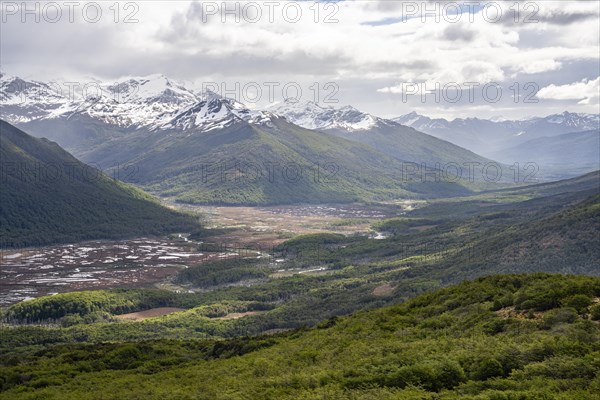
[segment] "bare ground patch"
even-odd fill
[[[133,321],[141,321],[146,319],[151,318],[157,317],[177,312],[184,311],[186,310],[184,309],[172,307],[161,307],[143,311],[125,314],[119,315],[114,316],[119,319]]]
[[[263,311],[247,311],[249,312],[237,313],[231,313],[226,315],[222,317],[215,318],[213,319],[222,320],[227,320],[238,319],[247,316],[255,315],[265,312]]]
[[[511,307],[506,307],[496,311],[496,314],[503,318],[532,319],[540,319],[544,316],[544,312],[537,311],[533,312],[526,310],[522,311],[516,310],[514,306],[509,306]]]
[[[385,284],[378,286],[374,289],[372,293],[373,295],[381,297],[390,295],[395,289],[396,287],[389,284]]]

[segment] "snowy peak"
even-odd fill
[[[322,106],[312,101],[304,102],[292,102],[288,100],[272,105],[267,109],[275,114],[284,117],[290,122],[308,129],[319,130],[331,130],[333,129],[351,132],[371,129],[379,124],[389,124],[388,121],[360,111],[351,106],[345,106],[340,108],[336,108],[332,106]]]
[[[137,104],[148,103],[175,104],[175,105],[193,102],[197,100],[196,95],[181,85],[173,81],[161,74],[155,74],[144,77],[134,77],[125,79],[112,85],[106,86],[106,90],[115,99],[120,102],[137,103]]]
[[[193,129],[207,131],[228,127],[238,122],[243,121],[253,124],[261,124],[271,122],[271,114],[265,112],[250,110],[244,105],[232,99],[223,97],[211,91],[207,91],[203,96],[203,99],[179,112],[171,119],[165,123],[155,127],[157,129],[175,129],[188,130]]]
[[[450,122],[444,119],[433,119],[423,115],[421,115],[413,111],[412,112],[393,119],[391,120],[402,125],[408,126],[420,131],[427,132],[431,130],[441,130],[449,128]],[[457,119],[455,122],[459,122]]]
[[[113,84],[101,86],[101,93],[97,96],[88,96],[82,103],[77,105],[76,110],[63,110],[67,113],[75,111],[117,126],[138,128],[155,126],[163,124],[175,113],[182,108],[195,103],[198,99],[191,91],[162,75],[158,74],[144,77],[135,77],[127,78]],[[54,113],[51,117],[59,117],[61,113]]]
[[[573,128],[579,130],[590,130],[597,129],[600,121],[600,114],[592,114],[572,113],[565,111],[564,113],[551,115],[541,119],[542,120],[548,123],[561,125]]]
[[[409,126],[413,126],[413,125],[418,123],[422,123],[426,121],[431,121],[431,119],[427,117],[421,115],[413,111],[409,113],[396,118],[393,118],[392,120],[403,125]]]
[[[45,83],[31,80],[27,80],[2,73],[0,76],[0,103],[1,109],[0,118],[1,118],[12,124],[28,122],[45,116],[68,103],[69,99],[62,94],[58,85]]]
[[[35,81],[28,81],[3,74],[0,81],[0,101],[3,107],[0,117],[12,123],[22,123],[37,119],[69,118],[75,114],[83,114],[106,123],[128,128],[137,128],[162,124],[168,120],[171,114],[198,101],[197,96],[183,86],[160,74],[151,75],[143,77],[129,77],[115,83],[103,84],[97,81],[92,81],[80,84],[73,93],[67,86],[56,83],[47,84]],[[86,87],[85,93],[82,93],[82,87]]]
[[[227,126],[241,120],[251,123],[258,124],[270,121],[272,115],[266,112],[254,111],[249,109],[243,104],[210,91],[197,94],[178,83],[161,74],[138,77],[128,77],[111,84],[103,84],[93,81],[89,83],[87,93],[79,93],[69,99],[61,93],[52,91],[52,86],[39,82],[26,82],[20,79],[2,74],[0,93],[3,107],[0,117],[14,123],[22,123],[37,119],[71,118],[75,115],[84,115],[96,120],[123,128],[137,129],[144,128],[153,130],[162,129],[196,129],[209,130]]]

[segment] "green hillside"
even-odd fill
[[[0,362],[0,397],[4,399],[118,399],[129,398],[162,399],[438,399],[592,399],[600,390],[600,304],[600,278],[534,274],[491,276],[422,295],[403,304],[325,321],[316,327],[269,336],[221,341],[197,340],[167,340],[133,343],[76,344],[49,346],[44,349],[28,348],[5,350]]]
[[[476,163],[484,165],[493,161],[449,142],[421,132],[406,126],[386,121],[388,124],[380,124],[367,130],[356,132],[351,132],[341,129],[331,129],[324,131],[330,134],[350,140],[366,144],[378,150],[387,155],[406,162],[411,162],[420,165],[424,163],[429,168],[434,168],[437,163],[443,167],[451,163],[455,163],[464,169],[466,163]],[[505,175],[510,171],[506,165]],[[481,180],[481,175],[476,177]]]
[[[197,225],[190,216],[175,212],[160,206],[156,200],[140,190],[104,175],[98,170],[80,162],[53,142],[34,138],[5,122],[0,120],[0,161],[2,168],[0,198],[0,246],[30,246],[60,242],[68,242],[92,239],[161,234],[177,231],[187,231],[196,229]]]
[[[18,124],[19,128],[35,137],[46,138],[60,145],[70,153],[76,156],[109,140],[125,136],[128,132],[127,129],[95,119],[83,113],[73,113],[67,117],[43,119],[35,119],[25,123]]]
[[[364,144],[301,128],[282,119],[275,119],[271,125],[251,125],[242,121],[230,127],[203,132],[190,131],[180,132],[141,132],[111,141],[83,155],[84,160],[108,169],[117,165],[127,165],[137,172],[132,176],[123,178],[160,195],[174,197],[177,201],[191,203],[236,204],[269,204],[345,202],[383,200],[398,198],[435,197],[465,195],[482,188],[481,183],[471,183],[466,179],[454,182],[452,178],[426,182],[419,176],[409,176],[406,165],[401,161]],[[424,151],[429,151],[423,143]]]

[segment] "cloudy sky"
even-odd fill
[[[539,1],[477,2],[368,0],[328,3],[271,1],[187,2],[168,1],[100,2],[28,2],[24,10],[20,1],[1,1],[0,69],[6,73],[32,79],[89,82],[92,78],[108,83],[124,77],[161,73],[194,87],[218,87],[254,108],[286,96],[340,105],[351,104],[360,109],[384,117],[394,117],[411,111],[448,118],[468,116],[517,118],[566,111],[598,113],[600,78],[600,1]]]

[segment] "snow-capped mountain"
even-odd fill
[[[556,114],[541,118],[533,118],[519,122],[525,126],[523,130],[528,140],[538,137],[559,135],[565,133],[577,132],[600,129],[600,114],[594,114],[572,113],[566,111],[560,114]]]
[[[592,114],[574,113],[564,112],[561,114],[557,114],[542,118],[536,118],[534,122],[539,122],[539,120],[543,120],[549,123],[564,126],[583,131],[590,129],[598,128],[600,121],[600,114]]]
[[[88,94],[79,101],[75,101],[48,114],[45,118],[70,118],[75,114],[86,115],[94,119],[113,125],[126,128],[156,127],[165,124],[182,108],[194,104],[199,100],[195,94],[179,84],[160,74],[143,77],[128,78],[112,84],[94,86],[94,90],[89,90]]]
[[[21,124],[36,121],[36,126],[45,120],[82,120],[98,122],[125,130],[145,128],[149,130],[168,129],[185,129],[208,130],[229,126],[236,121],[244,120],[250,123],[259,123],[268,122],[270,113],[250,110],[235,100],[222,97],[213,92],[195,93],[191,90],[161,74],[156,74],[143,77],[130,77],[111,84],[89,83],[86,93],[76,92],[68,97],[61,91],[52,91],[53,86],[40,82],[27,82],[15,77],[3,77],[0,95],[2,107],[0,118],[16,124]]]
[[[333,135],[370,146],[387,155],[402,161],[419,164],[434,165],[439,164],[443,165],[449,162],[479,162],[484,164],[490,161],[465,149],[393,121],[378,117],[361,111],[351,106],[346,106],[339,108],[329,106],[325,107],[312,102],[292,102],[288,101],[273,105],[268,108],[273,113],[284,117],[290,122],[301,127],[322,132],[329,135]]]
[[[205,131],[227,127],[232,125],[237,121],[242,120],[252,124],[257,124],[268,123],[273,115],[267,112],[250,110],[244,105],[232,99],[223,97],[213,92],[208,91],[199,102],[189,106],[178,112],[164,124],[156,126],[155,129],[171,129],[188,130],[193,129]]]
[[[127,78],[113,84],[104,84],[93,81],[72,86],[76,89],[72,91],[66,84],[26,81],[20,78],[2,75],[0,86],[0,103],[2,107],[0,117],[12,123],[24,123],[41,119],[71,118],[76,114],[89,116],[94,119],[109,124],[129,128],[164,124],[171,115],[180,109],[200,101],[193,92],[162,75],[158,74],[145,77]]]
[[[480,132],[484,127],[490,129],[492,125],[496,126],[495,130],[499,128],[503,131],[520,130],[520,121],[499,120],[493,120],[474,118],[457,118],[451,121],[441,118],[432,118],[413,112],[410,113],[393,119],[392,120],[403,125],[409,126],[424,132],[433,131],[431,132],[449,130],[460,129],[466,132]]]
[[[346,106],[339,108],[331,106],[324,107],[312,101],[304,102],[294,102],[287,100],[283,102],[272,105],[267,109],[277,115],[285,117],[288,121],[305,128],[316,130],[341,130],[349,132],[368,130],[379,125],[390,125],[390,122],[381,118],[362,112],[351,106]]]
[[[52,112],[63,107],[69,103],[69,99],[62,94],[58,85],[50,83],[45,83],[32,80],[27,80],[17,77],[8,75],[4,73],[0,73],[0,118],[12,124],[23,123],[49,115]]]

